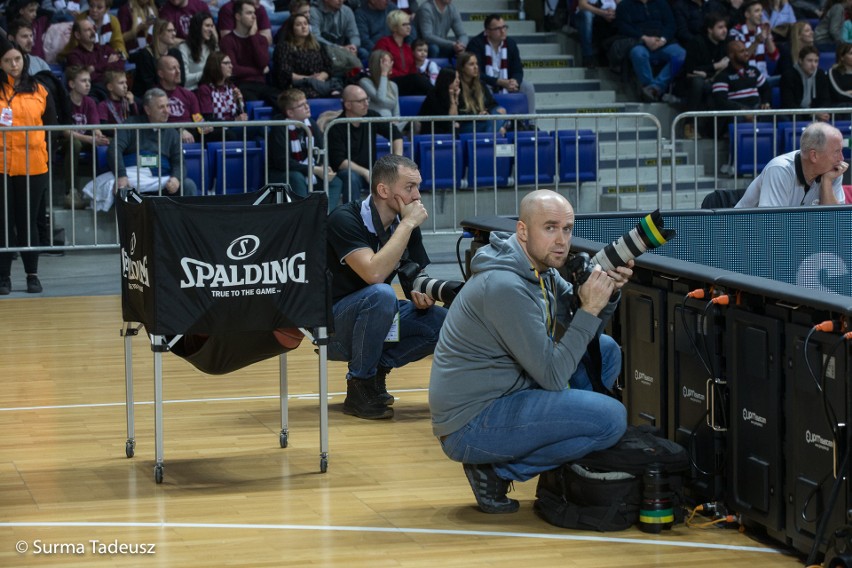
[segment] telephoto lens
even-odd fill
[[[668,477],[664,475],[659,465],[653,464],[648,466],[643,477],[643,490],[642,501],[640,505],[638,527],[642,532],[658,534],[663,530],[671,529],[674,522],[673,495],[669,485]]]

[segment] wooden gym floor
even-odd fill
[[[154,484],[153,393],[152,355],[144,334],[133,340],[137,448],[135,458],[125,458],[124,354],[118,296],[66,298],[8,299],[0,302],[0,566],[435,566],[684,567],[718,566],[758,568],[802,565],[798,558],[732,529],[690,529],[680,525],[660,535],[647,535],[635,529],[617,533],[591,533],[558,529],[543,522],[532,512],[535,482],[515,484],[514,496],[522,501],[520,512],[496,517],[479,513],[461,467],[445,457],[431,434],[427,397],[429,359],[391,373],[388,388],[397,398],[393,420],[368,422],[342,414],[345,365],[329,363],[330,447],[328,473],[320,474],[316,356],[306,343],[289,355],[290,429],[289,448],[279,448],[277,360],[267,361],[227,376],[206,376],[172,354],[164,357],[165,479],[161,485]],[[121,544],[126,551],[110,553]]]

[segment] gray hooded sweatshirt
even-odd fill
[[[472,276],[454,301],[442,328],[434,354],[430,381],[429,398],[434,436],[442,437],[459,430],[496,399],[524,389],[539,388],[554,391],[564,390],[591,341],[613,314],[620,294],[596,317],[581,309],[572,314],[569,310],[573,287],[552,268],[541,274],[545,290],[514,234],[494,232],[490,237],[490,245],[478,250],[471,263]],[[548,310],[552,321],[556,321],[558,331],[554,334],[548,330]]]

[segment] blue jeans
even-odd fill
[[[369,378],[375,375],[378,367],[395,368],[421,359],[433,353],[447,310],[439,305],[425,310],[417,310],[410,301],[397,299],[394,289],[388,284],[370,285],[339,300],[333,305],[334,333],[330,338],[328,354],[330,359],[349,362],[347,378]],[[398,310],[400,318],[399,327],[399,341],[384,342]]]
[[[595,14],[590,11],[584,10],[577,10],[575,17],[575,23],[579,36],[581,49],[581,53],[584,59],[596,55],[596,50],[593,44],[593,25]]]
[[[330,183],[328,196],[329,206],[329,210],[333,210],[337,205],[339,199],[343,203],[347,203],[351,200],[359,200],[362,193],[369,193],[370,189],[369,182],[356,172],[347,168],[343,168],[337,172],[336,179],[341,180],[339,184]]]
[[[654,51],[649,51],[643,42],[631,48],[630,57],[633,68],[642,87],[651,86],[655,88],[661,93],[666,92],[672,79],[672,64],[677,62],[678,68],[685,57],[685,50],[676,43],[668,44]],[[652,72],[652,65],[665,64],[655,78]]]
[[[626,409],[621,403],[609,396],[592,392],[585,365],[581,363],[570,379],[571,388],[561,391],[549,391],[541,389],[527,389],[497,399],[461,429],[445,437],[441,442],[445,454],[452,460],[464,463],[492,463],[495,470],[502,479],[525,481],[542,472],[582,457],[590,452],[611,447],[623,434],[626,428]],[[603,383],[609,387],[613,385],[620,369],[621,357],[618,345],[610,336],[601,335],[601,346]]]
[[[460,121],[457,131],[462,134],[473,133],[475,124],[477,134],[488,133],[494,133],[507,126],[507,120],[503,119],[499,120]],[[502,116],[502,113],[498,113],[498,109],[504,109],[500,105],[491,110],[489,114],[496,117]]]

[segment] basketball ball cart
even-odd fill
[[[294,195],[287,184],[272,184],[250,193],[200,197],[144,196],[131,189],[121,190],[116,203],[121,254],[122,308],[125,361],[127,430],[126,457],[133,458],[135,449],[132,340],[144,326],[153,352],[155,454],[154,479],[159,485],[164,477],[163,394],[162,353],[173,352],[208,374],[224,374],[276,355],[279,359],[281,429],[279,435],[280,448],[288,447],[288,410],[287,352],[297,346],[301,331],[318,348],[320,472],[328,471],[328,423],[327,346],[331,315],[330,278],[326,269],[326,226],[327,196],[317,191],[304,198]]]

